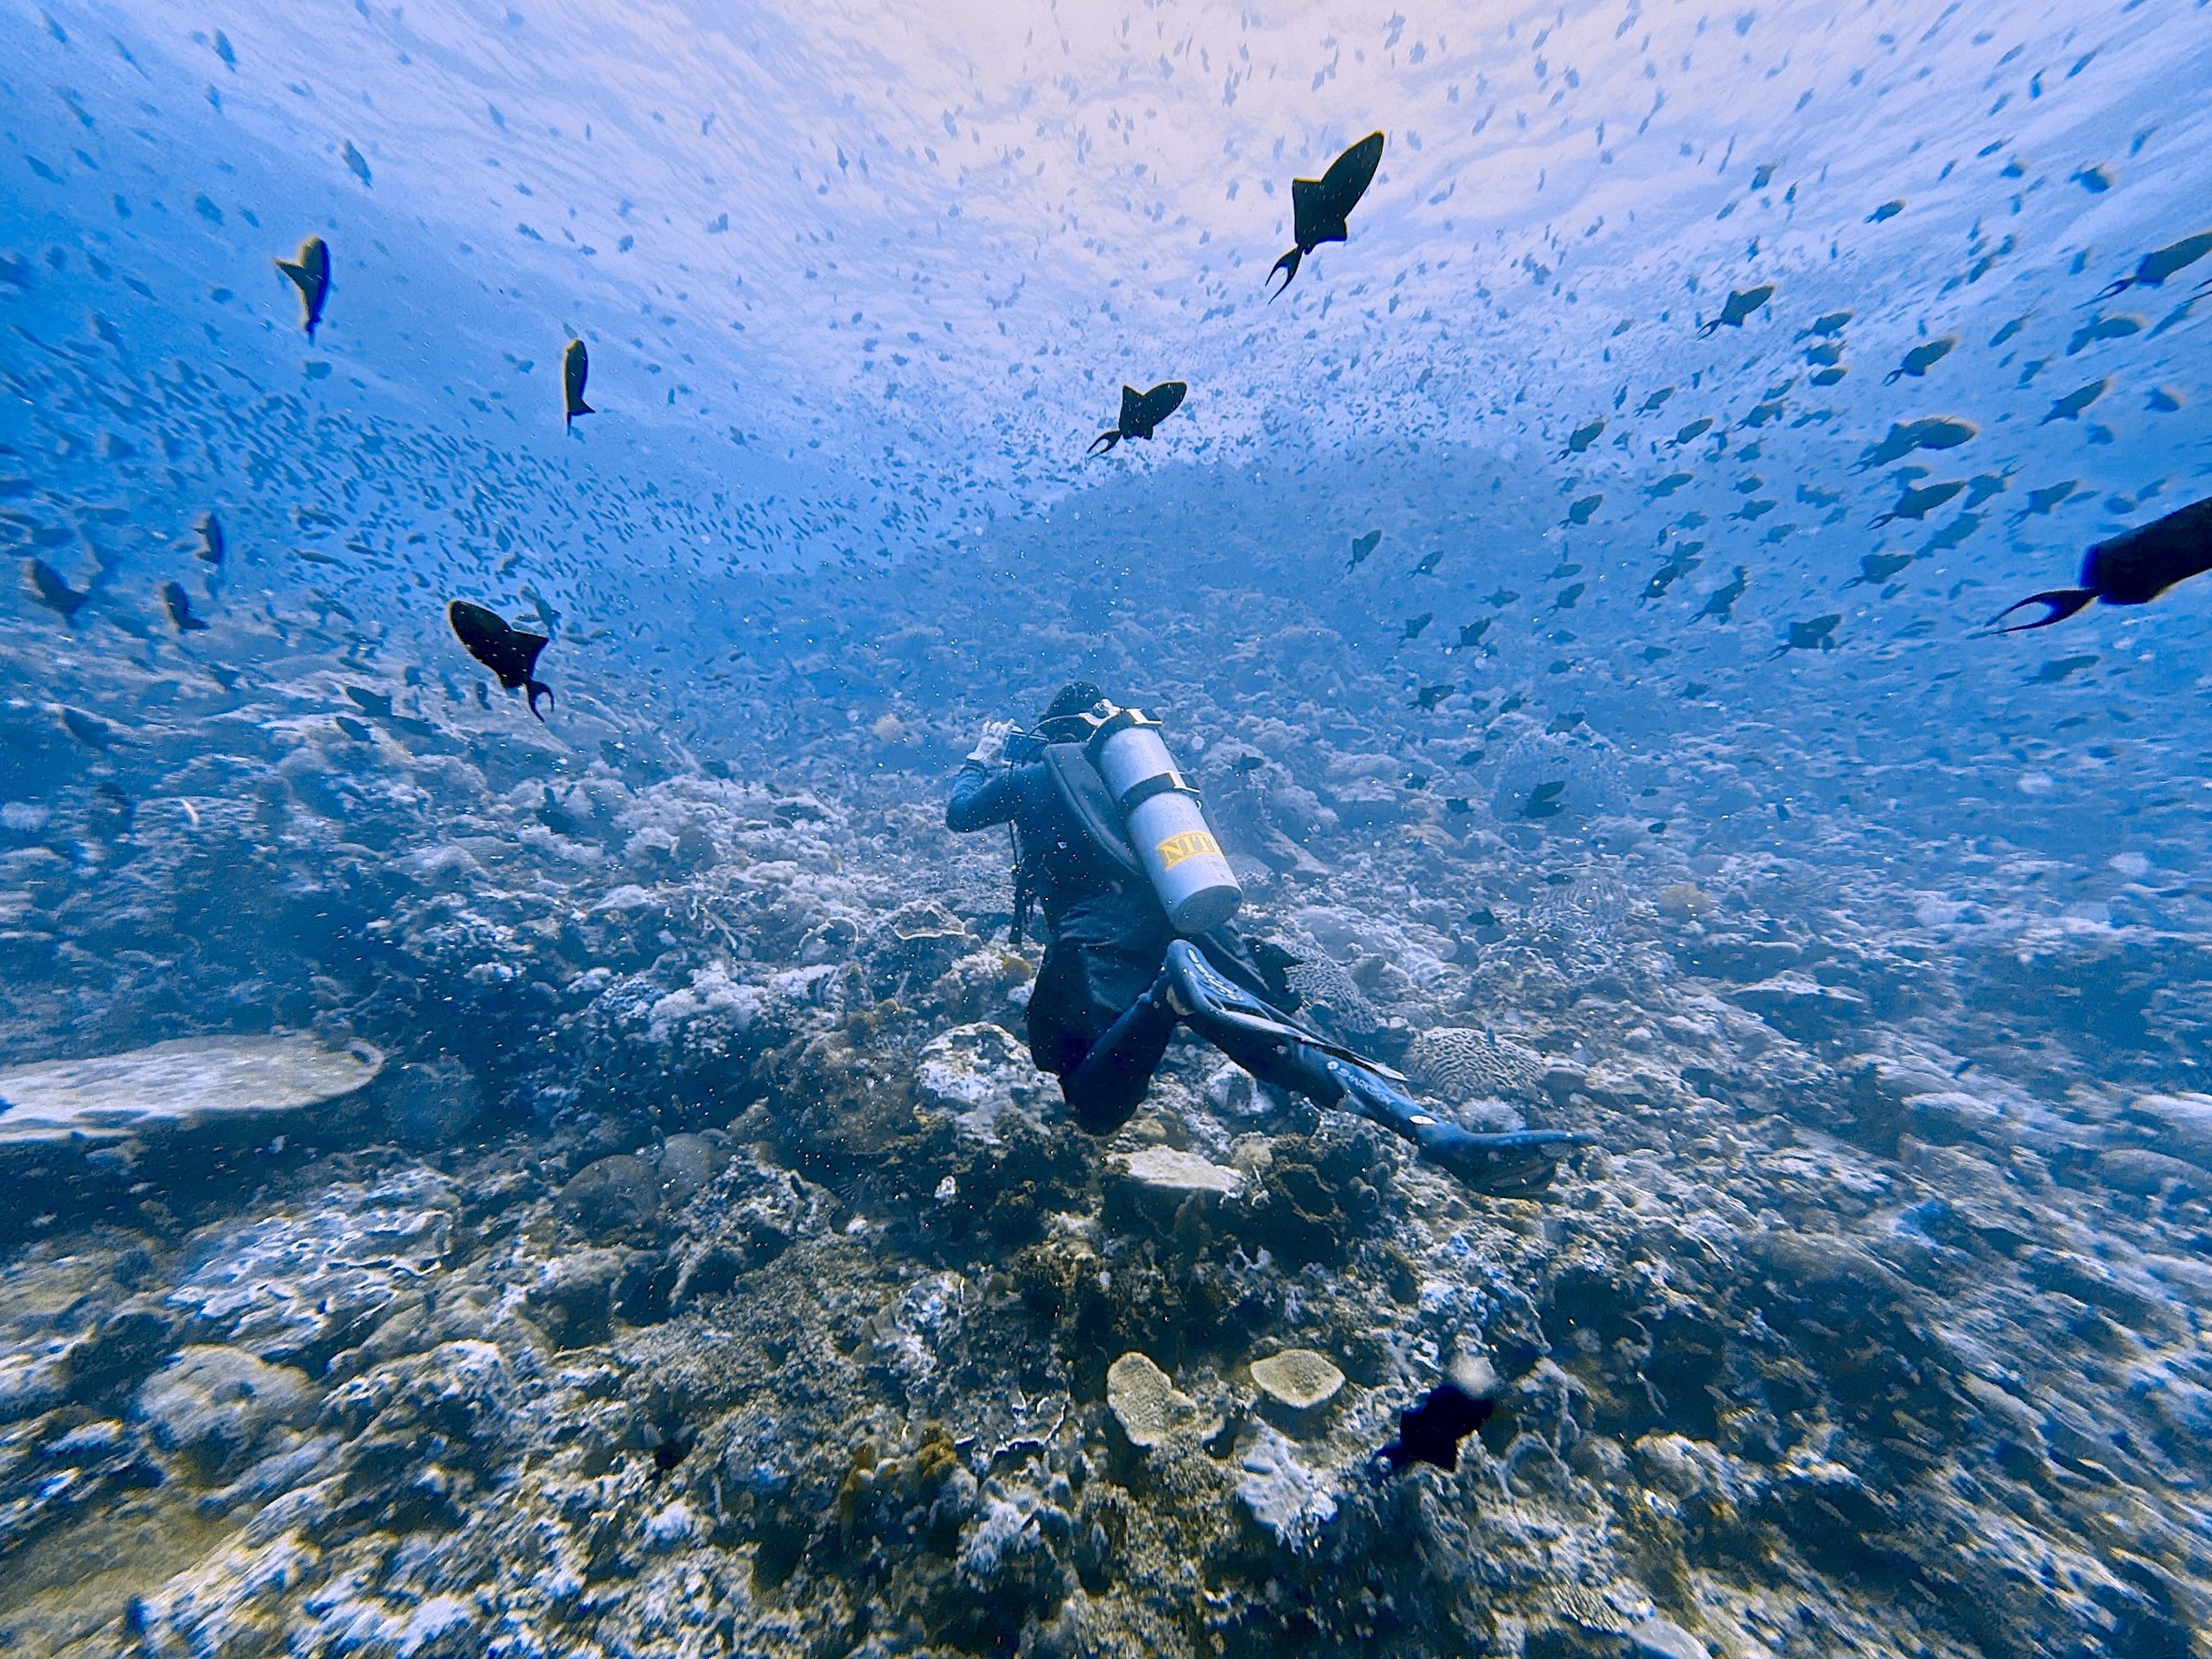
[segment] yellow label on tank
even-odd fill
[[[1158,842],[1156,849],[1162,859],[1164,869],[1171,870],[1188,858],[1207,855],[1219,856],[1220,849],[1217,841],[1210,833],[1201,831],[1183,833]]]

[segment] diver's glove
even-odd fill
[[[1014,722],[996,719],[986,722],[973,749],[965,757],[966,761],[987,767],[997,764],[1003,759],[1009,741],[1016,729]]]

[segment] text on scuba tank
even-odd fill
[[[1201,830],[1176,834],[1157,843],[1156,849],[1162,861],[1164,869],[1171,870],[1188,858],[1207,855],[1220,856],[1220,848],[1212,835]]]

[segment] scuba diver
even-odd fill
[[[1030,1051],[1039,1069],[1056,1075],[1076,1124],[1094,1136],[1113,1133],[1135,1113],[1178,1027],[1187,1025],[1263,1084],[1362,1115],[1400,1135],[1470,1186],[1491,1194],[1528,1196],[1548,1186],[1557,1157],[1588,1138],[1555,1130],[1480,1134],[1436,1118],[1395,1086],[1396,1073],[1332,1041],[1293,1018],[1298,1002],[1281,975],[1296,960],[1270,949],[1270,965],[1226,925],[1242,893],[1206,821],[1196,790],[1177,772],[1151,718],[1106,701],[1096,686],[1079,680],[1062,688],[1030,733],[1002,720],[989,720],[962,768],[946,810],[947,828],[964,834],[1009,823],[1016,843],[1014,937],[1024,936],[1033,907],[1041,910],[1048,942],[1025,1015]]]

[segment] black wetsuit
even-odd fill
[[[1048,764],[1030,760],[996,772],[972,760],[964,764],[947,807],[948,828],[964,833],[1010,823],[1018,846],[1017,892],[1033,895],[1045,919],[1048,943],[1027,1010],[1028,1044],[1037,1067],[1057,1075],[1075,1122],[1093,1134],[1110,1133],[1127,1120],[1143,1098],[1179,1024],[1184,1022],[1263,1083],[1303,1094],[1322,1106],[1344,1106],[1413,1141],[1426,1154],[1482,1190],[1526,1194],[1543,1188],[1556,1157],[1578,1138],[1555,1130],[1482,1135],[1437,1119],[1364,1062],[1292,1022],[1298,1002],[1279,974],[1267,973],[1243,941],[1225,927],[1177,945],[1177,937],[1148,881],[1101,849],[1066,804]]]
[[[1017,841],[1019,883],[1033,895],[1047,931],[1047,949],[1027,1009],[1027,1040],[1036,1066],[1059,1077],[1071,1111],[1084,1129],[1105,1133],[1126,1120],[1145,1092],[1172,1035],[1177,1018],[1164,998],[1150,997],[1175,933],[1150,886],[1099,851],[1063,803],[1047,764],[1028,761],[995,772],[972,760],[961,771],[946,809],[947,826],[963,833],[1011,823]],[[1295,1006],[1286,987],[1271,982],[1240,939],[1222,928],[1193,940],[1219,972],[1279,1007]]]

